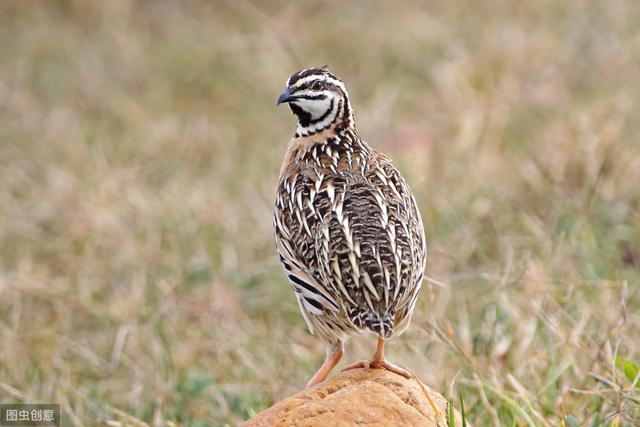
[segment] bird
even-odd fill
[[[324,362],[307,383],[308,388],[324,381],[343,357],[346,343],[351,336],[365,332],[377,335],[377,348],[372,358],[346,366],[343,371],[359,368],[382,368],[408,378],[413,377],[410,372],[388,361],[384,355],[385,342],[403,333],[409,325],[423,281],[427,250],[423,224],[416,200],[407,182],[385,154],[373,148],[360,137],[345,84],[325,66],[304,69],[296,72],[287,80],[286,89],[277,99],[276,105],[287,104],[297,119],[295,134],[287,145],[277,184],[274,218],[274,233],[278,255],[310,333],[319,337],[326,343],[327,350]]]

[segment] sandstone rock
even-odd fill
[[[448,404],[445,398],[416,379],[408,380],[396,374],[380,369],[358,369],[337,375],[312,388],[304,390],[278,403],[246,422],[245,427],[332,426],[446,426]],[[460,415],[456,413],[456,426],[461,425]],[[440,418],[436,420],[434,405],[439,412]],[[424,394],[429,396],[431,403]]]

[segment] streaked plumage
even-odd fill
[[[345,87],[339,79],[325,68],[311,68],[296,73],[287,81],[287,89],[278,99],[278,103],[287,102],[298,119],[296,134],[287,147],[279,178],[274,219],[277,250],[309,330],[330,344],[327,360],[309,384],[323,381],[341,357],[344,343],[349,336],[364,330],[372,332],[379,337],[379,358],[371,361],[383,363],[385,368],[394,367],[382,357],[383,341],[403,332],[408,325],[421,287],[426,257],[426,245],[422,223],[416,202],[407,184],[388,157],[371,147],[360,138],[354,123],[352,110]]]

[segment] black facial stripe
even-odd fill
[[[298,72],[292,75],[289,80],[289,85],[293,85],[294,84],[301,79],[307,77],[311,75],[316,75],[321,76],[325,74],[324,72],[318,69],[312,69],[305,70],[301,72]]]
[[[321,95],[299,95],[301,96],[293,95],[297,97],[295,98],[310,100],[315,100],[326,99],[327,96],[323,94],[319,94]]]
[[[336,86],[336,87],[341,94],[342,98],[345,102],[343,103],[344,107],[343,109],[342,116],[343,119],[347,119],[350,115],[351,113],[350,109],[350,105],[348,101],[348,96],[342,88]]]
[[[334,101],[335,100],[331,99],[329,108],[327,110],[324,114],[317,119],[311,121],[310,124],[312,124],[320,122],[326,118],[334,109]]]
[[[316,68],[312,68],[296,72],[289,79],[287,83],[289,87],[293,85],[298,81],[303,78],[313,75],[317,75],[319,77],[329,76],[337,80],[340,80],[328,70],[326,67],[318,67]]]
[[[308,127],[311,120],[311,114],[305,111],[300,107],[297,105],[293,103],[289,103],[289,106],[292,111],[298,118],[299,124],[303,127]]]

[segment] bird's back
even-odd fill
[[[276,239],[280,256],[298,297],[303,314],[311,330],[317,329],[321,335],[347,335],[356,330],[367,329],[385,338],[401,332],[408,324],[421,284],[426,254],[426,247],[422,223],[415,200],[406,182],[387,157],[369,147],[357,134],[348,130],[325,139],[317,136],[313,139],[295,138],[290,145],[283,165],[278,188],[275,216]]]

